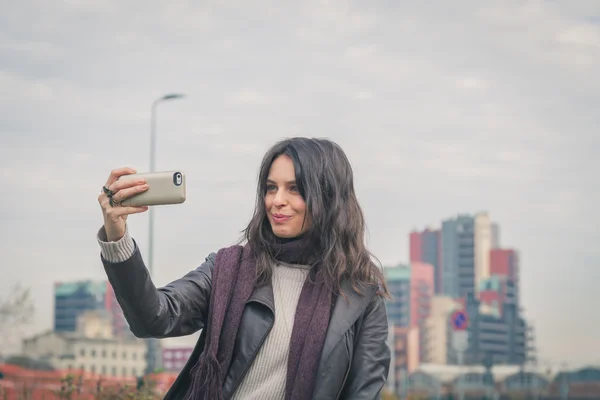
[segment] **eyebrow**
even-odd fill
[[[294,180],[290,181],[285,182],[286,185],[296,184],[296,181]],[[277,183],[273,180],[269,178],[267,178],[266,182],[269,183],[275,184]]]

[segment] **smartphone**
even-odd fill
[[[144,192],[136,194],[120,202],[122,206],[135,206],[133,207],[146,206],[181,204],[186,200],[186,183],[185,174],[181,171],[163,171],[161,172],[154,172],[123,175],[118,179],[127,180],[136,180],[143,177],[148,185],[148,189]]]

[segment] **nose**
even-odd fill
[[[287,197],[286,199],[285,191],[280,189],[281,190],[278,190],[274,197],[273,202],[274,205],[279,208],[283,207],[287,202]]]

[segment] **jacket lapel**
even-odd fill
[[[246,303],[256,302],[260,303],[268,307],[273,313],[275,313],[273,288],[272,288],[271,284],[267,284],[256,287]]]
[[[223,394],[225,399],[229,399],[241,383],[244,374],[252,363],[271,329],[274,323],[274,299],[273,290],[271,285],[264,285],[256,287],[246,303],[246,307],[243,313],[238,332],[243,333],[237,335],[235,343],[235,348],[231,363],[226,375],[223,386]]]
[[[345,280],[340,286],[347,299],[339,295],[333,310],[320,361],[321,366],[328,358],[330,354],[344,334],[355,323],[366,308],[375,293],[377,288],[371,285],[360,288],[363,295],[359,295],[353,290],[349,281]]]

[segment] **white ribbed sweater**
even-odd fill
[[[309,267],[305,266],[280,263],[274,268],[273,277],[273,286],[275,314],[274,324],[263,345],[231,400],[284,400],[289,349],[296,308],[303,285],[307,275]]]

